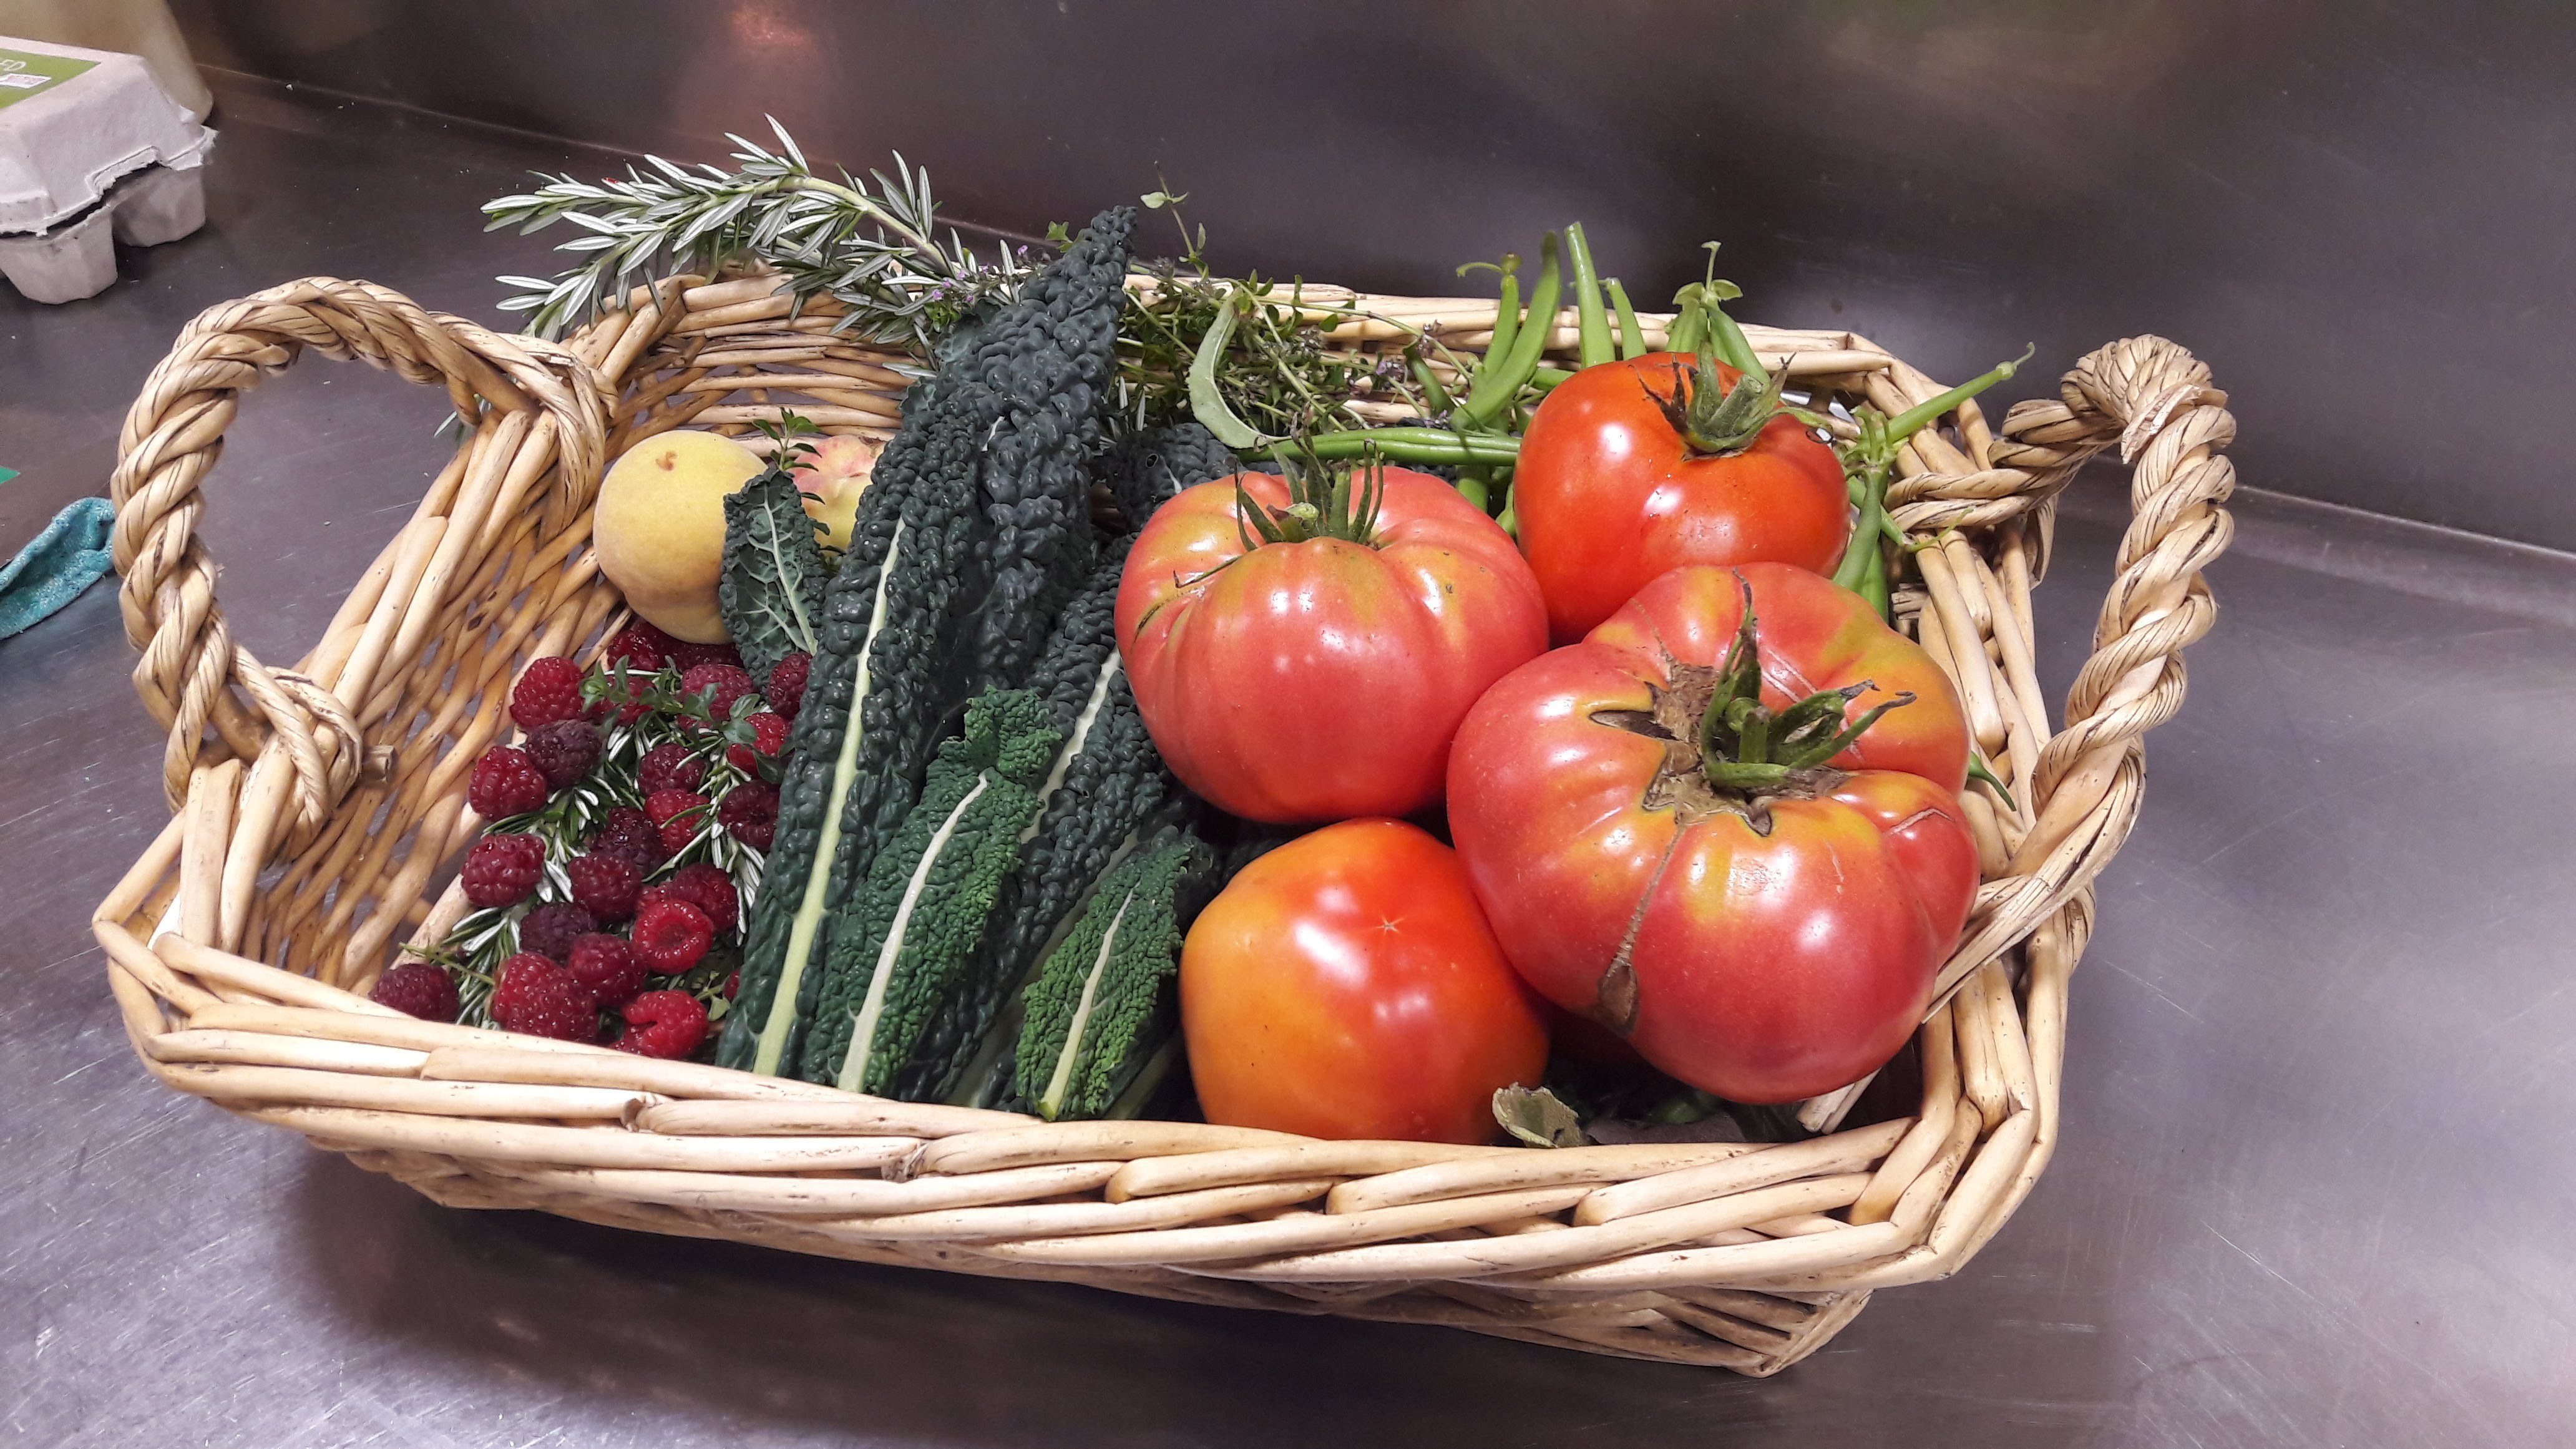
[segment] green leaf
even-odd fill
[[[755,681],[764,680],[779,661],[791,653],[819,651],[813,625],[831,572],[818,542],[818,525],[804,510],[802,496],[788,471],[775,465],[725,499],[726,538],[719,584],[719,607],[726,626]]]

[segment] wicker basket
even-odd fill
[[[831,336],[828,305],[794,316],[769,277],[665,280],[561,346],[496,334],[369,284],[309,278],[207,312],[186,328],[133,407],[121,436],[115,547],[139,693],[170,733],[163,778],[175,815],[94,916],[133,1048],[165,1084],[294,1131],[455,1207],[534,1208],[592,1222],[874,1262],[1073,1282],[1190,1301],[1441,1325],[1603,1353],[1772,1373],[1822,1345],[1879,1288],[1952,1274],[2011,1216],[2056,1146],[2067,983],[2091,928],[2091,881],[2129,834],[2142,795],[2142,735],[2181,705],[2184,647],[2209,630],[2214,608],[2198,572],[2227,546],[2233,420],[2200,362],[2162,338],[2124,339],[2085,358],[2054,400],[2019,404],[1995,436],[1972,404],[1907,446],[1889,502],[1920,548],[1898,615],[1951,671],[2019,810],[1970,788],[1986,881],[1913,1054],[1922,1078],[1915,1114],[1786,1145],[1619,1145],[1548,1151],[1312,1140],[1194,1123],[1062,1123],[873,1099],[806,1084],[395,1015],[361,993],[405,937],[436,939],[464,906],[427,888],[479,825],[463,803],[467,765],[505,729],[507,685],[526,657],[595,648],[621,610],[585,545],[603,457],[680,423],[740,433],[785,403],[834,432],[890,432],[903,382],[889,354]],[[237,395],[310,349],[446,387],[472,433],[304,660],[265,666],[230,637],[196,523]],[[2133,467],[2134,517],[2062,730],[2052,736],[2032,662],[2031,589],[2046,559],[2055,495],[2087,458],[2114,446]],[[1941,389],[1858,335],[1746,329],[1759,352],[1805,385],[1897,411]],[[1360,298],[1382,320],[1343,324],[1333,336],[1363,352],[1417,324],[1470,351],[1491,336],[1491,300]],[[1850,1090],[1802,1109],[1810,1127],[1837,1126]],[[1571,352],[1570,310],[1551,341]]]

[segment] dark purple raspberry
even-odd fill
[[[551,788],[560,790],[582,779],[597,764],[602,751],[603,739],[596,725],[574,718],[542,726],[530,735],[524,748]]]
[[[380,976],[368,994],[376,1002],[424,1020],[453,1023],[459,1011],[459,997],[451,977],[444,968],[424,960],[408,960],[397,963]]]
[[[646,812],[634,807],[615,807],[605,817],[591,843],[591,853],[616,856],[634,863],[639,871],[648,872],[661,866],[667,858],[661,846],[658,828]]]
[[[595,931],[597,923],[586,909],[574,903],[555,903],[537,906],[520,922],[519,943],[522,952],[539,954],[560,963],[566,959],[573,943],[578,937]]]

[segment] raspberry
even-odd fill
[[[491,1016],[503,1029],[563,1040],[593,1042],[598,1034],[597,1004],[588,987],[570,971],[544,956],[523,952],[504,961],[491,1002]]]
[[[656,870],[670,857],[662,853],[662,831],[653,824],[653,817],[630,805],[622,805],[608,812],[608,818],[599,822],[599,833],[590,838],[590,853],[594,855],[612,855],[621,860],[633,861],[638,871]]]
[[[719,664],[739,668],[742,662],[739,652],[731,642],[711,644],[700,644],[674,640],[670,646],[669,663],[685,672],[704,664]]]
[[[734,767],[747,775],[757,774],[760,758],[776,758],[785,749],[790,729],[788,722],[783,716],[762,710],[747,717],[756,741],[750,747],[738,744],[728,746],[727,757]]]
[[[650,969],[665,974],[678,974],[688,970],[704,957],[712,942],[712,925],[704,912],[694,905],[671,901],[656,901],[640,908],[631,931],[631,947]]]
[[[688,993],[675,989],[646,992],[626,1004],[622,1013],[628,1028],[612,1045],[618,1049],[644,1056],[667,1059],[682,1059],[694,1052],[705,1038],[708,1025],[706,1008]]]
[[[681,693],[686,696],[704,698],[714,720],[720,723],[731,719],[736,702],[755,692],[750,675],[736,664],[709,662],[690,667],[682,676]]]
[[[657,671],[670,662],[676,641],[655,626],[638,618],[633,620],[611,640],[605,651],[605,658],[612,661],[622,661],[647,672]]]
[[[525,750],[548,785],[554,789],[563,789],[584,777],[597,763],[602,751],[602,736],[596,726],[582,719],[567,719],[541,726],[528,737]]]
[[[405,960],[394,965],[381,975],[369,992],[370,999],[420,1019],[453,1023],[459,1011],[459,997],[452,979],[443,968],[424,960]]]
[[[520,922],[518,935],[521,954],[538,954],[559,962],[565,960],[575,939],[595,930],[597,924],[588,911],[578,904],[556,903],[537,906]]]
[[[534,890],[542,874],[545,847],[536,836],[524,834],[503,834],[483,836],[470,850],[459,876],[466,899],[479,908],[507,907],[523,900]]]
[[[799,714],[811,667],[811,655],[797,651],[785,657],[772,669],[764,695],[771,708],[791,722]]]
[[[738,991],[740,980],[740,973],[738,969],[729,975],[722,992],[723,997],[729,1001],[735,999]]]
[[[566,866],[572,899],[599,922],[623,921],[634,912],[642,871],[633,861],[622,856],[595,852],[572,859]]]
[[[742,782],[728,792],[718,810],[718,822],[743,845],[766,853],[773,841],[779,806],[779,795],[775,787],[757,780]]]
[[[474,766],[468,781],[468,805],[488,822],[536,811],[545,805],[549,792],[546,780],[526,751],[510,746],[498,746],[486,751]]]
[[[650,711],[650,706],[640,701],[653,676],[649,674],[618,673],[610,676],[609,698],[633,701],[619,706],[616,713],[617,724],[629,727]]]
[[[740,913],[739,896],[733,881],[725,871],[713,864],[701,862],[684,866],[667,882],[700,908],[717,932],[731,932],[738,926]]]
[[[566,968],[591,992],[601,1007],[614,1007],[634,997],[645,986],[645,969],[626,941],[613,935],[594,933],[577,938],[570,950]]]
[[[562,656],[548,656],[532,661],[520,676],[511,693],[510,714],[520,729],[530,734],[557,722],[597,717],[601,710],[584,702],[581,691],[583,671],[575,662]]]
[[[646,797],[667,791],[695,792],[703,782],[706,770],[705,763],[684,745],[675,742],[658,745],[648,751],[639,762],[637,772],[637,787]]]
[[[645,811],[657,827],[665,858],[679,853],[691,843],[705,826],[707,801],[704,796],[688,791],[666,790],[647,795]]]
[[[642,887],[638,894],[636,908],[638,914],[658,904],[682,904],[696,906],[697,902],[694,894],[668,881]]]

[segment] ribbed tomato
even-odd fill
[[[1606,619],[1647,583],[1676,566],[1779,562],[1830,576],[1842,557],[1851,529],[1848,486],[1839,459],[1795,419],[1776,411],[1757,385],[1736,393],[1742,374],[1723,364],[1666,353],[1587,367],[1549,393],[1528,423],[1511,487],[1519,539],[1545,596],[1552,639],[1570,643]]]
[[[1469,713],[1452,752],[1448,813],[1456,846],[1506,955],[1540,993],[1617,1031],[1651,1063],[1687,1083],[1740,1102],[1786,1102],[1833,1090],[1877,1068],[1903,1044],[1927,1007],[1935,973],[1962,926],[1979,881],[1975,849],[1956,802],[1968,762],[1969,732],[1955,691],[1928,654],[1887,627],[1858,597],[1801,568],[1760,564],[1679,569],[1660,578],[1580,643],[1553,651],[1507,676]]]
[[[1128,554],[1116,607],[1117,642],[1146,728],[1173,772],[1197,794],[1236,816],[1285,824],[1411,813],[1440,799],[1451,737],[1464,713],[1495,680],[1546,648],[1540,589],[1507,534],[1438,477],[1390,467],[1332,481],[1247,473],[1190,488],[1155,512]]]

